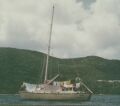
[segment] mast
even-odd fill
[[[52,15],[51,19],[50,30],[49,40],[48,45],[48,49],[46,61],[45,72],[44,84],[45,82],[46,84],[47,79],[48,69],[48,65],[50,53],[51,46],[51,42],[52,30],[53,24],[54,10],[54,4],[53,6]]]

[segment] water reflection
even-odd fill
[[[77,105],[92,106],[120,106],[120,95],[93,95],[90,101],[85,102],[77,101],[45,101],[41,100],[37,101],[24,100],[19,97],[19,95],[0,95],[0,104],[19,104],[34,105],[47,104],[45,105],[49,104],[47,105],[64,105],[62,104],[67,105],[65,104]]]

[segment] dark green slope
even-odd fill
[[[70,59],[64,59],[52,58],[51,56],[49,63],[49,76],[47,77],[51,78],[57,74],[58,72],[60,75],[61,76],[57,79],[60,80],[65,80],[74,79],[78,74],[86,84],[96,93],[109,93],[116,94],[114,93],[120,94],[120,83],[113,86],[113,84],[107,84],[105,83],[99,84],[95,81],[100,79],[105,80],[119,80],[120,78],[120,61],[118,60],[109,60],[105,59],[95,56],[87,56],[89,57]],[[17,93],[22,82],[25,81],[31,83],[39,83],[41,80],[41,76],[43,76],[43,72],[42,72],[45,61],[46,56],[42,53],[34,51],[25,50],[10,48],[0,48],[0,93]]]

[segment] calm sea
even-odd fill
[[[88,106],[120,106],[120,95],[93,95],[90,101],[86,102],[74,101],[42,101],[44,100],[40,101],[37,101],[23,100],[18,96],[20,95],[2,95],[1,93],[0,98],[0,104],[17,104],[32,105],[43,105],[41,104],[50,105],[55,105],[53,106],[62,105],[73,105]]]

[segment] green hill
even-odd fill
[[[47,77],[51,78],[57,74],[58,72],[60,75],[61,76],[57,79],[60,80],[66,80],[73,79],[78,75],[80,76],[84,83],[85,82],[88,86],[89,88],[93,90],[94,93],[98,93],[115,94],[120,94],[120,83],[118,82],[111,83],[105,82],[99,82],[96,80],[120,80],[120,61],[118,60],[108,60],[100,57],[94,56],[89,56],[87,57],[78,58],[68,59],[60,59],[52,57],[50,57],[49,66],[49,76]],[[43,74],[44,74],[42,70],[44,69],[46,55],[42,53],[34,51],[26,50],[11,48],[0,48],[0,93],[18,93],[20,86],[24,81],[26,82],[33,83],[37,83],[41,82],[43,78],[42,79]]]

